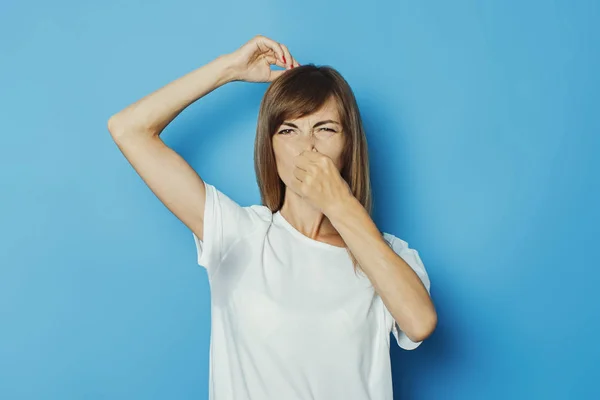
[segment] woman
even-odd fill
[[[417,251],[409,248],[406,242],[390,234],[380,233],[370,217],[371,198],[367,145],[355,98],[346,81],[332,67],[300,66],[286,46],[259,35],[234,52],[222,56],[136,102],[109,119],[109,131],[124,155],[158,198],[193,232],[200,266],[206,267],[211,287],[212,313],[210,364],[210,399],[392,399],[392,388],[389,349],[390,331],[403,349],[414,349],[434,330],[438,317],[429,294],[430,281]],[[209,183],[205,183],[183,159],[161,141],[159,134],[180,112],[197,99],[230,81],[271,82],[260,107],[255,148],[255,167],[263,204],[243,208]],[[271,70],[271,64],[286,68],[278,71]]]

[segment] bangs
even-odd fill
[[[280,210],[284,203],[285,195],[288,189],[280,177],[272,139],[284,121],[298,119],[321,110],[331,98],[336,105],[344,139],[344,149],[341,157],[343,166],[340,173],[349,186],[353,195],[370,214],[372,210],[372,197],[369,170],[369,156],[365,132],[355,96],[349,84],[338,71],[329,66],[317,66],[313,64],[305,64],[286,71],[273,80],[265,92],[259,109],[254,150],[254,166],[261,197],[261,202],[273,212]]]
[[[300,118],[313,113],[322,108],[330,97],[338,98],[334,82],[329,78],[319,71],[312,70],[306,71],[299,67],[297,71],[290,70],[282,76],[283,81],[280,84],[277,95],[272,97],[277,99],[276,103],[271,105],[272,108],[270,125],[272,134],[286,120]],[[293,72],[299,72],[294,75]]]

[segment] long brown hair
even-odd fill
[[[313,64],[306,64],[287,71],[271,83],[262,100],[259,111],[254,153],[255,170],[262,203],[273,212],[279,211],[284,203],[285,185],[278,175],[272,141],[277,128],[286,120],[299,118],[317,111],[331,98],[335,99],[342,126],[342,130],[346,136],[345,144],[342,154],[342,166],[341,175],[348,184],[353,194],[371,216],[372,210],[372,193],[370,179],[367,141],[356,99],[348,83],[339,72],[329,66],[317,66]],[[352,253],[348,250],[356,271],[360,267]]]

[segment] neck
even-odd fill
[[[283,206],[280,211],[281,215],[295,228],[309,238],[316,239],[321,236],[337,235],[337,232],[327,217],[319,210],[315,208],[305,200],[292,191],[286,188]]]

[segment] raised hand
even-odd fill
[[[290,188],[307,201],[326,215],[329,216],[330,212],[335,211],[349,199],[353,197],[349,186],[340,174],[332,159],[326,155],[319,153],[314,149],[311,151],[304,151],[294,159],[295,168],[294,173],[295,179],[291,184]]]
[[[289,69],[300,65],[291,54],[287,46],[283,44],[261,35],[257,35],[238,49],[226,56],[230,59],[231,67],[234,72],[235,80],[251,82],[271,82]],[[270,65],[276,65],[285,68],[285,70],[272,70]]]

